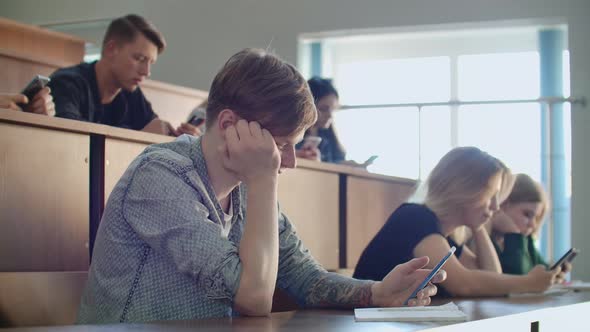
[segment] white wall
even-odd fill
[[[166,36],[169,46],[152,71],[155,79],[207,90],[211,80],[218,69],[231,54],[244,47],[266,47],[272,39],[271,48],[287,60],[294,63],[297,58],[297,36],[301,33],[324,31],[384,27],[397,27],[438,24],[524,19],[563,19],[568,25],[571,68],[571,95],[590,98],[590,16],[590,0],[411,0],[213,0],[192,1],[188,0],[128,0],[124,1],[110,0],[93,1],[87,0],[2,0],[0,4],[1,16],[32,24],[114,17],[133,12],[147,16]],[[584,143],[590,141],[590,108],[575,107],[572,113],[573,151],[573,200],[572,204],[573,232],[573,244],[582,249],[582,255],[577,259],[574,277],[590,280],[590,241],[586,241],[586,235],[590,235],[590,177],[584,173],[590,169],[590,149]]]

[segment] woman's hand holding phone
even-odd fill
[[[321,153],[319,149],[319,145],[323,138],[316,136],[308,136],[304,138],[304,142],[302,148],[296,151],[296,156],[300,158],[308,159],[310,160],[321,161]]]

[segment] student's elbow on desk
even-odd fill
[[[234,305],[235,308],[240,314],[250,316],[266,316],[270,315],[272,307],[272,294],[269,296],[266,292],[254,289],[248,290],[241,287],[236,295]]]

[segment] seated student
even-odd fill
[[[536,266],[541,265],[549,267],[533,243],[539,232],[545,215],[549,207],[548,199],[541,185],[525,174],[517,174],[513,188],[506,200],[501,204],[499,212],[495,214],[488,224],[491,229],[490,234],[504,273],[521,275],[526,274]],[[571,268],[571,264],[565,263],[565,269],[557,277],[558,282],[565,279],[565,275]]]
[[[46,87],[38,92],[30,102],[25,95],[19,94],[0,94],[0,108],[8,109],[52,116],[55,114],[55,107],[50,88]],[[25,104],[24,110],[17,104]]]
[[[128,15],[112,21],[106,31],[103,42],[100,60],[92,63],[84,63],[71,67],[58,70],[52,74],[49,85],[52,89],[56,106],[56,116],[66,118],[161,134],[177,136],[184,133],[192,134],[194,129],[191,125],[173,128],[169,123],[158,118],[139,87],[143,80],[150,76],[151,67],[156,61],[158,56],[164,49],[166,45],[164,38],[156,28],[142,17],[135,15]]]
[[[451,245],[457,246],[457,250],[444,266],[448,276],[439,293],[456,296],[483,296],[502,295],[515,292],[540,292],[546,290],[553,282],[559,271],[547,271],[544,266],[537,266],[524,276],[517,276],[502,274],[500,264],[488,234],[483,226],[499,208],[498,198],[509,182],[509,170],[497,159],[474,147],[459,147],[448,152],[435,167],[425,182],[425,198],[422,204],[406,203],[395,210],[361,255],[353,276],[362,279],[381,280],[388,270],[405,261],[414,257],[428,256],[431,260],[427,266],[432,267],[449,251]],[[465,246],[453,242],[449,237],[460,226],[466,226],[471,229],[477,248],[477,256]]]
[[[318,113],[318,118],[315,124],[305,132],[305,137],[310,136],[319,136],[322,140],[317,148],[310,148],[306,146],[302,142],[297,145],[296,155],[301,158],[313,160],[320,160],[323,162],[337,163],[359,167],[364,167],[369,166],[350,160],[345,160],[346,153],[344,148],[338,137],[333,121],[332,114],[338,106],[338,92],[332,84],[331,80],[317,77],[312,77],[308,82]]]
[[[294,297],[305,307],[393,306],[402,304],[429,271],[420,268],[429,261],[423,257],[398,266],[381,282],[360,281],[325,271],[304,247],[286,216],[278,209],[277,190],[279,173],[296,165],[294,146],[302,137],[304,132],[317,118],[312,98],[304,79],[293,66],[261,50],[246,49],[232,56],[216,76],[211,86],[207,110],[207,131],[200,138],[184,135],[173,142],[150,146],[132,162],[110,195],[99,227],[87,284],[78,317],[81,323],[128,322],[232,316],[236,314],[257,316],[269,314],[275,285]],[[428,285],[409,305],[427,305],[436,291],[435,285]],[[435,280],[444,280],[443,272]]]

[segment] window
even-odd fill
[[[550,135],[560,134],[564,141],[565,163],[565,171],[554,176],[563,177],[565,184],[565,197],[552,196],[558,204],[568,204],[571,194],[571,147],[570,104],[558,104],[554,109],[563,108],[563,116],[552,119],[553,133],[545,130],[542,109],[546,106],[534,101],[541,95],[541,68],[539,48],[542,27],[522,27],[485,29],[388,33],[379,32],[372,35],[366,31],[356,36],[341,37],[342,33],[331,36],[327,34],[313,36],[314,45],[319,45],[321,62],[315,66],[316,72],[333,79],[344,109],[334,114],[336,127],[348,153],[347,158],[362,162],[375,153],[380,156],[368,170],[394,176],[423,179],[446,152],[453,147],[471,145],[479,147],[502,160],[516,173],[526,173],[542,183],[552,154],[541,150]],[[542,249],[550,259],[549,250],[569,245],[565,238],[548,239],[544,228]],[[569,52],[563,49],[563,96],[569,96]],[[555,216],[558,227],[568,229],[570,221],[567,211]],[[301,44],[307,43],[303,37]]]

